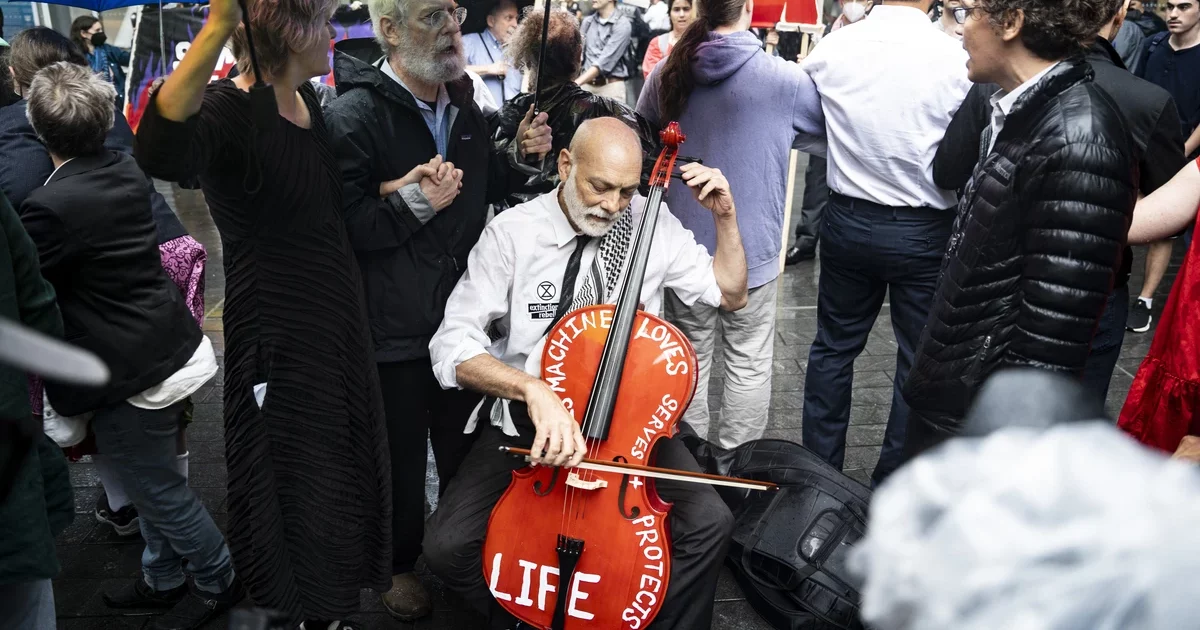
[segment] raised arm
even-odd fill
[[[157,109],[161,116],[171,121],[184,122],[200,111],[205,91],[224,47],[241,20],[241,11],[236,0],[212,0],[209,5],[208,18],[177,68],[169,75],[156,96]]]
[[[223,46],[236,26],[241,14],[235,0],[216,0],[210,6],[210,16],[179,66],[152,94],[138,128],[136,157],[141,168],[152,177],[172,181],[180,181],[194,177],[211,167],[225,148],[232,147],[238,161],[244,158],[247,131],[250,127],[248,108],[237,95],[206,90]],[[228,169],[246,168],[246,165],[224,164]]]
[[[1189,162],[1168,183],[1137,203],[1128,236],[1129,244],[1142,244],[1155,242],[1179,234],[1195,221],[1198,207],[1200,203],[1200,162]]]
[[[713,272],[721,292],[721,309],[734,312],[744,307],[748,301],[747,276],[747,265],[743,245],[738,226],[735,206],[728,182],[719,170],[694,163],[680,167],[684,183],[689,186],[698,203],[713,213],[716,229],[716,249],[713,259]]]

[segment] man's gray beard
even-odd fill
[[[576,228],[586,235],[595,238],[603,237],[607,234],[621,217],[624,211],[614,216],[610,215],[598,206],[589,207],[584,204],[579,194],[575,179],[576,171],[573,166],[570,175],[563,184],[563,200],[567,207],[568,215]],[[600,225],[595,217],[602,219],[611,219]]]
[[[401,44],[396,48],[400,58],[400,63],[406,72],[427,83],[434,84],[440,84],[455,80],[465,72],[466,61],[461,48],[457,48],[453,53],[441,54],[435,53],[429,49],[414,45],[408,38],[403,38]],[[440,36],[435,48],[440,49],[445,48],[443,40]]]

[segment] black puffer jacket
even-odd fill
[[[617,117],[637,132],[641,138],[643,151],[649,167],[643,169],[643,177],[649,176],[659,151],[658,133],[651,124],[629,107],[615,100],[586,92],[572,81],[543,89],[539,107],[548,114],[548,123],[552,130],[552,151],[542,164],[542,172],[528,177],[518,192],[513,194],[509,201],[512,206],[554,189],[558,184],[557,157],[563,148],[568,148],[576,130],[586,120],[604,117]],[[515,137],[520,124],[533,101],[533,93],[522,93],[506,103],[498,113],[498,124],[493,136],[494,151],[505,151]]]
[[[381,71],[377,62],[367,63],[338,49],[334,69],[338,96],[324,112],[332,146],[343,176],[346,229],[361,268],[377,362],[408,361],[428,356],[428,343],[442,321],[446,301],[466,267],[466,261],[486,222],[489,204],[500,201],[519,180],[512,176],[507,156],[490,151],[491,125],[473,101],[472,80],[466,75],[445,85],[451,106],[457,110],[451,123],[446,159],[463,171],[462,187],[454,202],[424,222],[397,193],[381,199],[379,184],[401,178],[418,165],[429,162],[439,151],[411,93]]]
[[[1074,375],[1081,371],[1118,267],[1134,205],[1136,169],[1132,141],[1116,105],[1106,93],[1092,82],[1093,69],[1080,58],[1061,62],[1016,102],[995,142],[995,150],[977,166],[972,182],[965,189],[934,301],[903,394],[911,408],[910,433],[945,435],[956,433],[975,391],[992,372],[1003,366],[1031,366]]]

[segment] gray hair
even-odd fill
[[[103,148],[104,140],[114,124],[116,92],[112,84],[92,73],[89,68],[63,61],[47,66],[34,75],[27,94],[27,117],[36,134],[52,155],[61,159],[68,159],[97,153]]]
[[[375,37],[386,54],[391,48],[384,35],[381,25],[381,18],[387,18],[397,25],[401,24],[407,19],[408,15],[410,0],[367,0],[369,12]]]

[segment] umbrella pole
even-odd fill
[[[161,76],[166,77],[169,72],[167,61],[167,52],[165,43],[164,24],[164,16],[163,14],[164,4],[163,0],[159,0],[158,7],[158,25],[160,49],[160,54]]]
[[[535,117],[541,111],[539,105],[543,71],[547,50],[548,32],[550,21],[551,4],[550,0],[544,0],[544,8],[539,58],[535,84],[534,89],[534,102],[533,104]]]

